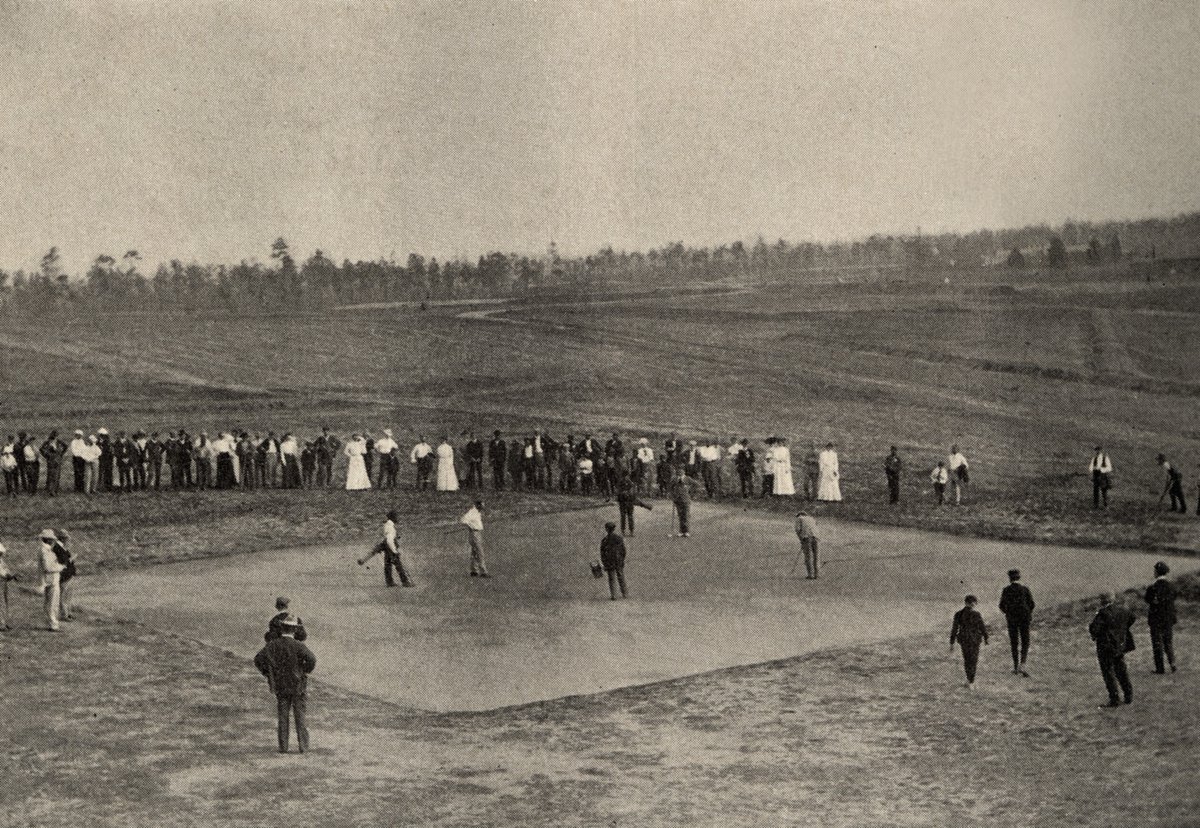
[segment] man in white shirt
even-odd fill
[[[472,508],[460,519],[460,523],[467,527],[471,553],[471,565],[470,576],[475,577],[490,578],[484,558],[482,535],[483,531],[482,514],[484,505],[482,500],[476,500]]]
[[[44,529],[39,538],[41,542],[39,564],[41,574],[44,599],[44,607],[49,631],[59,631],[60,586],[60,580],[64,565],[60,563],[53,547],[57,540],[57,534],[52,529]]]
[[[77,493],[85,493],[85,482],[87,458],[87,445],[83,431],[77,429],[74,433],[74,438],[69,445],[69,452],[72,458],[72,464],[74,479],[74,488]]]
[[[1110,476],[1113,470],[1111,459],[1103,450],[1101,446],[1096,446],[1094,454],[1089,464],[1089,470],[1093,484],[1093,508],[1100,508],[1101,500],[1106,510],[1108,505],[1107,494],[1111,484]]]
[[[956,444],[951,447],[946,466],[949,470],[950,481],[953,487],[955,501],[955,505],[960,505],[962,494],[969,482],[968,463],[964,455],[960,451]]]
[[[375,443],[375,450],[378,454],[380,459],[379,475],[376,483],[377,488],[387,487],[392,488],[396,486],[398,470],[398,446],[390,429],[384,429],[382,438]]]
[[[433,448],[425,439],[423,435],[419,435],[417,443],[410,452],[410,463],[416,465],[416,487],[420,490],[428,489],[433,466]]]
[[[299,447],[298,442],[294,435],[289,432],[285,434],[279,446],[279,455],[282,468],[282,488],[301,488],[301,479],[299,463]]]
[[[394,567],[404,587],[411,587],[415,586],[409,575],[408,569],[404,566],[397,541],[396,522],[399,516],[395,510],[387,512],[387,518],[383,527],[383,539],[364,557],[357,559],[358,565],[363,565],[375,555],[380,553],[384,554],[384,572],[386,587],[396,587],[392,571]]]
[[[634,474],[639,493],[650,494],[652,490],[655,471],[655,451],[649,444],[648,438],[639,438],[636,454]]]

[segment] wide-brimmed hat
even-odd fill
[[[83,436],[84,434],[83,430],[79,429],[76,429],[73,433],[78,436]]]
[[[46,528],[41,531],[39,535],[39,539],[48,540],[57,540],[58,537],[54,530],[49,528]]]
[[[289,613],[280,619],[279,623],[284,626],[291,627],[295,627],[299,625],[299,621],[295,615]]]
[[[388,429],[384,429],[383,434],[389,438],[393,436],[393,434],[392,430]]]
[[[109,432],[108,431],[105,427],[100,427],[102,428],[98,429],[97,434],[103,436],[107,436]]]

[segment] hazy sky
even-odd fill
[[[302,259],[318,246],[338,260],[422,254],[475,256],[490,249],[541,252],[552,237],[566,253],[589,253],[604,244],[638,250],[676,240],[704,246],[753,237],[824,240],[887,232],[1009,226],[1041,221],[1137,217],[1200,209],[1200,3],[1192,2],[763,2],[322,3],[286,2],[0,2],[0,206],[0,268],[33,267],[52,243],[76,273],[98,254],[140,249],[147,261],[267,259],[270,243],[282,234]]]

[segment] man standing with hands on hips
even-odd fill
[[[254,660],[255,665],[268,680],[269,687],[277,699],[277,724],[278,748],[280,753],[287,753],[289,742],[289,714],[294,715],[299,750],[302,754],[308,750],[309,734],[306,725],[306,695],[307,675],[315,669],[316,660],[314,655],[306,646],[295,639],[298,620],[290,613],[279,622],[283,634],[269,642],[259,651]]]
[[[470,575],[473,577],[490,578],[485,562],[482,536],[483,532],[482,513],[484,506],[483,500],[476,500],[470,510],[458,521],[467,527],[471,554],[471,564]]]
[[[1089,471],[1093,485],[1093,508],[1100,508],[1102,500],[1104,508],[1108,507],[1107,494],[1111,484],[1111,475],[1113,471],[1111,460],[1107,454],[1103,451],[1101,446],[1096,446],[1094,455],[1089,464]]]

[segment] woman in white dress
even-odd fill
[[[818,458],[819,466],[819,473],[817,493],[817,499],[821,501],[840,502],[842,498],[840,490],[838,456],[831,441],[820,453]]]
[[[364,458],[366,447],[365,440],[358,434],[353,434],[344,450],[345,455],[349,458],[345,489],[350,490],[363,490],[372,488],[366,469]]]
[[[773,494],[777,496],[791,496],[795,494],[792,472],[790,451],[785,440],[777,438],[772,454],[772,464],[774,469]]]
[[[436,451],[437,460],[436,481],[436,491],[458,491],[459,483],[454,462],[454,448],[449,444],[448,437],[444,436]]]

